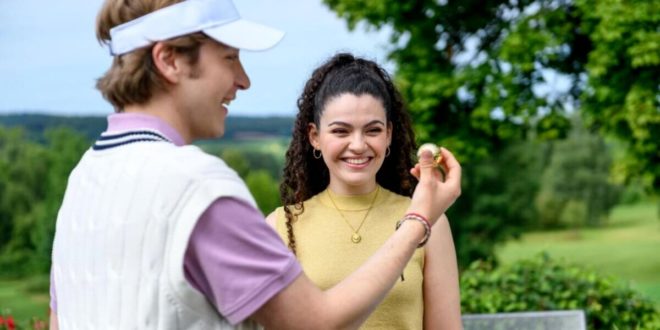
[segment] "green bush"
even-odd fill
[[[491,263],[478,261],[473,263],[461,276],[461,297],[462,313],[467,314],[498,313],[509,312],[555,310],[571,310],[580,309],[585,311],[588,328],[593,329],[660,329],[660,313],[651,301],[642,297],[636,292],[610,277],[603,276],[589,270],[550,259],[546,254],[533,259],[520,261],[507,267],[493,268]]]

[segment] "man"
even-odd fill
[[[430,153],[426,153],[412,172],[421,179],[409,210],[422,216],[408,218],[374,256],[346,280],[324,293],[312,284],[273,230],[266,224],[242,180],[220,160],[188,144],[196,139],[222,136],[228,104],[236,97],[236,91],[249,88],[250,82],[239,60],[239,49],[256,50],[270,48],[282,38],[282,32],[241,19],[230,0],[107,0],[97,18],[97,36],[108,45],[115,60],[96,86],[119,113],[108,118],[108,128],[82,158],[70,177],[58,218],[53,250],[51,297],[51,329],[151,329],[226,329],[255,328],[256,322],[270,329],[358,328],[395,282],[420,241],[431,233],[424,216],[433,223],[460,195],[460,166],[447,150],[443,150],[448,173],[446,182],[441,182]]]

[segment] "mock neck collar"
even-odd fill
[[[375,189],[370,193],[358,195],[344,195],[333,193],[329,187],[319,194],[319,199],[322,204],[334,208],[332,202],[333,200],[340,211],[363,211],[369,209],[372,205],[378,205],[385,195],[385,189],[378,184]],[[332,201],[329,199],[332,198]]]

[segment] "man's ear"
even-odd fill
[[[180,60],[180,56],[174,51],[172,47],[168,46],[161,42],[156,42],[152,49],[151,55],[155,66],[157,69],[159,74],[169,83],[176,83],[180,80],[181,74],[184,69],[183,67],[184,63]]]
[[[320,149],[320,144],[318,140],[319,136],[319,131],[317,127],[314,123],[309,123],[308,126],[308,138],[310,142],[311,145],[316,149]]]

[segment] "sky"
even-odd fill
[[[95,82],[109,67],[111,60],[108,50],[100,45],[95,37],[95,18],[103,0],[0,0],[0,113],[42,113],[64,115],[107,115],[114,111],[94,87]],[[263,52],[241,52],[241,57],[252,84],[249,90],[240,92],[229,108],[230,114],[253,116],[292,115],[296,112],[296,99],[314,68],[338,51],[347,51],[376,61],[393,74],[394,66],[386,61],[386,48],[389,34],[388,30],[368,31],[363,25],[350,32],[345,22],[318,0],[233,0],[242,17],[278,28],[286,32],[284,39],[273,49]]]

